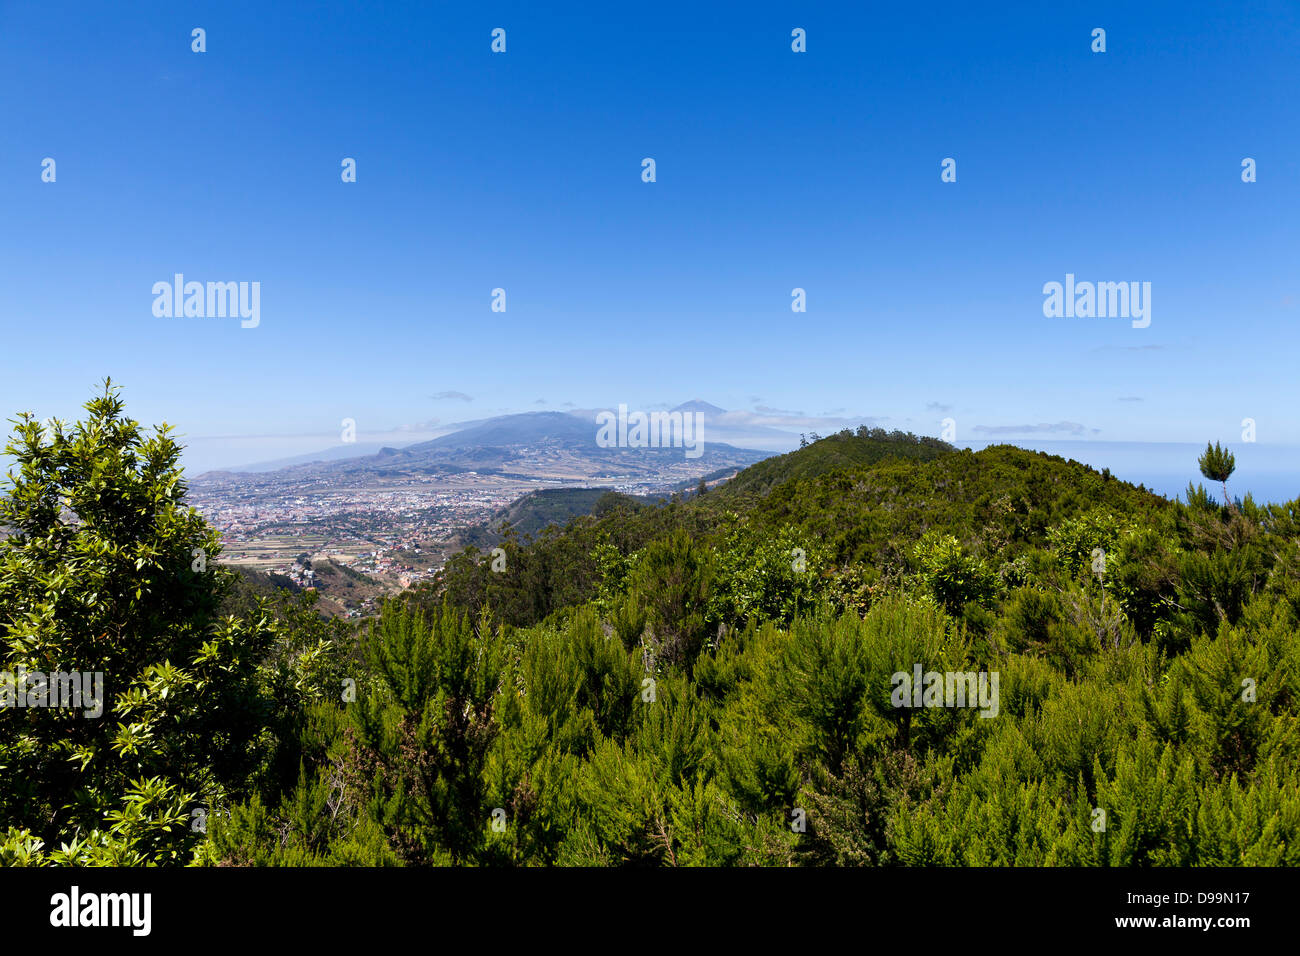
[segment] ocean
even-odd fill
[[[1136,485],[1142,485],[1169,498],[1183,497],[1189,483],[1201,483],[1217,499],[1223,498],[1220,483],[1206,480],[1200,473],[1197,460],[1204,451],[1204,444],[1170,442],[1114,442],[1075,440],[1044,441],[1024,440],[990,440],[958,443],[973,450],[999,444],[1009,444],[1083,462],[1098,470],[1108,468],[1115,477]],[[1250,493],[1258,504],[1288,502],[1300,496],[1300,446],[1237,442],[1227,446],[1236,458],[1236,469],[1228,482],[1228,490],[1235,500]]]

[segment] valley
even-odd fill
[[[561,413],[526,413],[487,420],[441,438],[400,449],[385,448],[373,454],[303,463],[268,471],[216,471],[197,476],[191,483],[187,498],[223,536],[220,562],[296,579],[304,567],[300,555],[313,562],[324,561],[370,576],[387,591],[397,591],[434,577],[450,553],[493,537],[483,527],[510,505],[535,493],[587,489],[644,497],[664,497],[694,487],[702,477],[711,481],[765,458],[769,453],[710,442],[696,458],[671,448],[607,448],[596,443],[596,429],[582,418]],[[585,510],[562,509],[564,518]]]

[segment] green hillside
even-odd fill
[[[573,518],[598,512],[602,513],[617,506],[635,509],[644,505],[642,499],[600,488],[570,488],[566,489],[546,489],[530,493],[503,509],[489,522],[489,526],[508,527],[517,535],[523,537],[535,537],[540,531],[553,524],[566,524]]]
[[[841,433],[745,470],[730,483],[699,496],[646,508],[620,509],[612,513],[578,516],[562,530],[553,526],[528,546],[506,545],[519,574],[494,575],[469,552],[451,558],[436,593],[474,611],[488,603],[508,622],[520,626],[537,623],[553,612],[597,597],[604,574],[598,549],[603,542],[628,555],[677,529],[714,546],[740,532],[757,541],[769,535],[823,555],[828,565],[868,580],[901,578],[913,570],[912,550],[925,534],[939,531],[957,537],[970,552],[1000,563],[1012,562],[1032,548],[1046,548],[1048,528],[1103,506],[1121,517],[1145,509],[1162,514],[1171,506],[1164,498],[1104,476],[1083,464],[1009,446],[995,446],[977,453],[937,447],[908,435],[877,437]],[[769,487],[766,495],[743,492],[743,488]],[[842,463],[856,458],[869,464],[845,468]]]
[[[896,431],[891,433],[863,426],[855,432],[846,430],[816,441],[794,452],[769,458],[745,469],[718,491],[730,499],[746,495],[763,495],[781,483],[792,479],[809,477],[830,472],[873,464],[887,458],[929,461],[956,450],[951,445],[929,437],[919,437]]]
[[[377,606],[388,590],[381,583],[364,574],[330,559],[325,559],[310,564],[315,574],[311,589],[316,593],[313,605],[318,613],[333,616],[344,616]],[[283,590],[290,597],[303,593],[304,588],[282,574],[268,574],[253,568],[234,565],[228,567],[232,574],[230,586],[223,600],[223,613],[246,614],[253,612],[259,600],[277,600]]]
[[[486,521],[458,532],[456,537],[461,545],[490,550],[508,537],[528,539],[537,537],[540,532],[553,525],[564,525],[574,518],[591,514],[602,515],[613,510],[636,509],[652,503],[650,499],[614,492],[606,488],[563,488],[547,489],[531,492],[502,508]]]

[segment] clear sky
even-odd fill
[[[581,4],[132,3],[55,5],[0,1],[0,320],[4,327],[0,410],[72,417],[105,374],[120,382],[134,417],[176,424],[208,467],[276,457],[336,442],[341,418],[355,418],[360,442],[404,428],[544,408],[658,407],[696,398],[796,432],[864,421],[936,435],[951,416],[958,440],[1240,441],[1242,418],[1255,419],[1259,446],[1300,444],[1297,321],[1300,317],[1300,8],[1294,3],[1043,3],[970,5],[697,3]],[[260,326],[245,330],[235,318],[155,318],[152,286],[180,272],[189,280],[261,282]],[[1151,282],[1151,325],[1137,330],[1124,318],[1045,318],[1043,283],[1080,280]],[[341,182],[342,158],[357,160],[357,183]],[[806,289],[807,313],[791,312],[792,288]],[[957,182],[941,183],[941,160],[956,159]],[[807,53],[791,51],[792,29],[806,29]],[[1243,158],[1256,160],[1258,182],[1242,183]],[[193,27],[206,30],[206,53],[191,52]],[[655,158],[657,182],[642,182],[642,158]],[[507,311],[491,312],[492,289],[505,288]],[[56,160],[56,182],[41,182],[43,158]],[[1106,53],[1091,52],[1095,27],[1106,29]],[[506,53],[491,52],[496,27],[506,29]]]

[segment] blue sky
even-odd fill
[[[534,5],[205,4],[57,5],[0,1],[0,313],[6,349],[0,409],[71,417],[106,373],[122,384],[134,417],[173,423],[191,440],[194,469],[273,458],[335,443],[343,417],[355,418],[360,442],[515,410],[668,406],[695,397],[795,432],[863,420],[935,435],[951,416],[960,440],[1198,443],[1240,439],[1242,418],[1255,418],[1259,445],[1239,450],[1238,461],[1300,442],[1296,415],[1300,270],[1295,214],[1300,193],[1300,9],[1294,3],[989,5],[990,10],[781,4]],[[1070,273],[1082,280],[1151,282],[1151,326],[1136,330],[1123,318],[1044,318],[1042,285]],[[155,318],[151,287],[178,272],[195,281],[260,281],[261,325],[251,330],[228,318]],[[791,288],[807,289],[807,313],[791,313]],[[357,159],[358,182],[340,182],[342,158]],[[939,181],[944,157],[957,159],[957,183]],[[807,53],[790,51],[792,28],[807,30]],[[1242,158],[1257,160],[1258,182],[1241,182]],[[494,27],[507,30],[507,53],[490,52]],[[206,29],[207,53],[191,52],[192,28]],[[642,158],[656,159],[657,183],[641,182]],[[1107,52],[1090,51],[1092,28],[1106,29]],[[57,182],[41,182],[42,158],[57,160]],[[496,287],[506,289],[507,312],[489,310]]]

